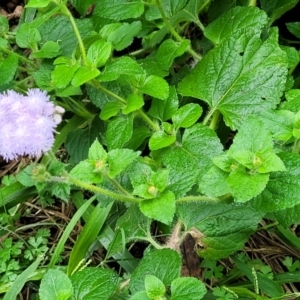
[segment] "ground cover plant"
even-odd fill
[[[17,23],[0,14],[0,153],[2,160],[0,199],[0,292],[4,299],[85,299],[179,300],[218,299],[293,299],[299,296],[300,245],[297,234],[300,217],[300,75],[299,68],[300,20],[292,16],[299,8],[298,0],[239,0],[235,1],[203,0],[87,0],[28,0]],[[256,250],[251,242],[256,236],[271,243],[271,236],[279,238],[286,252],[277,251],[280,247],[269,247],[269,255],[278,254],[278,267],[252,255]]]

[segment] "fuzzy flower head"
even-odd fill
[[[49,97],[46,93],[38,89],[30,89],[26,95],[22,95],[12,91],[8,91],[4,93],[0,94],[0,155],[6,160],[12,160],[16,158],[20,155],[28,155],[32,157],[37,157],[51,149],[54,142],[54,134],[56,125],[61,122],[61,115],[65,110],[49,101]]]

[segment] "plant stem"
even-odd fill
[[[219,199],[217,198],[212,198],[204,196],[198,195],[200,196],[188,196],[177,199],[176,202],[177,203],[189,202],[196,201],[219,201]]]
[[[218,110],[216,110],[213,115],[211,120],[209,126],[212,130],[216,131],[219,121],[220,117],[220,111]]]
[[[131,197],[130,193],[129,193],[124,189],[123,188],[117,181],[111,178],[107,175],[105,175],[108,180],[122,193],[127,196]]]
[[[66,15],[69,19],[73,28],[75,34],[78,41],[79,46],[84,64],[85,65],[87,64],[87,60],[86,53],[82,39],[80,33],[76,24],[75,20],[72,15],[68,9],[66,5],[61,5],[60,9],[61,9],[62,14]]]
[[[18,58],[26,63],[30,64],[36,67],[36,63],[35,62],[28,59],[10,50],[0,46],[0,50],[5,53],[10,54],[12,54],[18,57]]]
[[[102,86],[97,80],[94,79],[88,82],[88,83],[104,93],[112,97],[118,101],[122,104],[126,105],[126,100],[114,93]]]
[[[249,0],[248,6],[252,6],[255,7],[257,5],[257,1],[255,0]]]
[[[138,115],[155,131],[159,131],[160,129],[160,127],[151,120],[147,115],[148,114],[145,114],[141,109],[137,111]]]
[[[178,42],[182,42],[183,40],[183,38],[178,34],[169,21],[166,15],[165,14],[163,9],[161,5],[161,0],[156,0],[156,3],[161,15],[164,22],[167,27],[172,35],[173,35]],[[187,51],[189,53],[196,59],[200,60],[202,59],[201,55],[200,55],[194,51],[190,46]]]
[[[139,203],[143,200],[141,199],[130,196],[126,196],[115,193],[100,187],[84,182],[73,177],[68,174],[66,174],[69,181],[75,185],[84,189],[87,190],[107,196],[123,202]]]
[[[216,111],[214,107],[213,109],[210,110],[203,121],[203,125],[206,125],[212,116],[215,112]]]
[[[171,236],[167,244],[166,245],[167,247],[172,249],[176,251],[179,251],[180,245],[180,240],[181,242],[180,235],[183,224],[181,220],[178,220],[174,228]]]

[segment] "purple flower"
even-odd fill
[[[49,97],[45,92],[38,89],[30,89],[26,96],[10,91],[0,94],[0,155],[6,160],[11,160],[16,158],[20,155],[28,155],[32,157],[37,157],[51,149],[54,142],[54,134],[56,125],[61,122],[61,115],[65,110],[49,101]]]

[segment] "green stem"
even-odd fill
[[[273,227],[277,226],[277,225],[280,223],[276,221],[276,222],[263,226],[257,229],[256,232],[263,230],[266,230]]]
[[[156,3],[161,15],[164,22],[167,27],[172,35],[173,35],[178,42],[182,42],[183,40],[183,38],[178,34],[169,21],[166,15],[165,14],[163,9],[161,5],[161,0],[156,0]],[[187,51],[187,52],[191,54],[195,59],[200,60],[202,59],[201,55],[200,55],[194,51],[190,46]]]
[[[249,0],[248,6],[254,6],[254,8],[257,4],[257,1],[255,0]]]
[[[105,175],[108,180],[122,193],[127,196],[131,197],[130,193],[129,193],[124,189],[123,188],[117,181],[111,178],[107,175]]]
[[[10,50],[0,46],[0,50],[5,53],[9,54],[13,54],[18,57],[18,58],[24,62],[32,65],[36,67],[36,63],[35,62],[28,59]]]
[[[77,26],[75,20],[70,12],[66,6],[67,5],[61,5],[60,9],[61,9],[62,14],[66,15],[69,19],[73,28],[75,34],[78,41],[79,46],[84,64],[87,65],[87,60],[85,48],[79,31]]]
[[[112,97],[118,101],[122,104],[126,105],[127,104],[126,100],[114,93],[102,86],[97,80],[94,79],[88,82],[88,83],[104,93]]]
[[[115,193],[100,187],[84,182],[73,177],[67,174],[67,179],[72,183],[75,185],[84,189],[87,190],[110,197],[123,202],[139,203],[143,200],[141,199],[130,196],[126,196]]]
[[[212,130],[216,131],[219,121],[220,117],[220,111],[218,110],[216,110],[213,115],[211,120],[209,126]]]
[[[219,201],[219,199],[217,198],[212,198],[204,196],[198,195],[200,196],[188,196],[180,198],[176,200],[176,203],[188,202],[197,201]]]
[[[207,125],[208,122],[212,116],[215,112],[216,110],[215,109],[211,109],[207,115],[206,116],[204,120],[203,121],[203,125]]]
[[[159,131],[160,129],[160,127],[151,120],[141,109],[137,111],[138,115],[151,127],[154,131]]]

